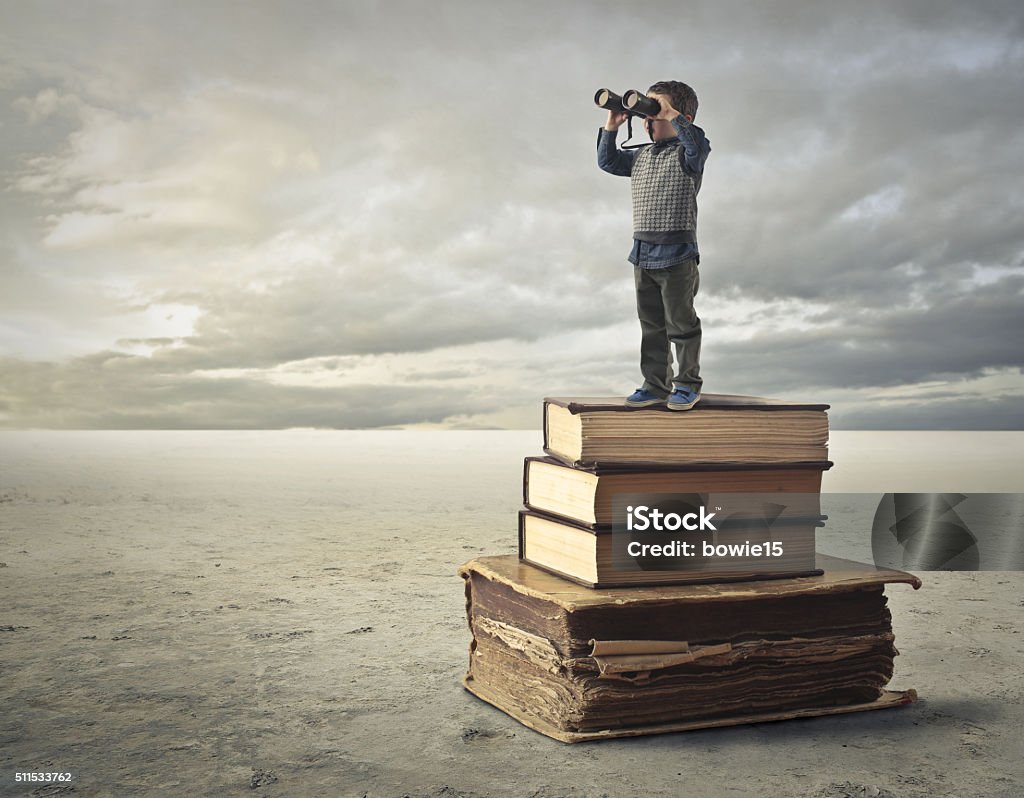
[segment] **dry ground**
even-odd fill
[[[2,433],[0,443],[0,793],[14,795],[141,796],[517,796],[524,798],[656,795],[733,796],[937,796],[1017,798],[1024,793],[1020,730],[1024,725],[1024,680],[1021,667],[1024,582],[1020,573],[926,573],[924,589],[889,588],[900,655],[893,688],[917,687],[923,700],[906,709],[569,746],[533,733],[461,689],[469,638],[457,565],[473,556],[513,551],[522,455],[536,453],[536,435],[525,433],[305,433]],[[71,787],[15,786],[14,771],[72,770]]]

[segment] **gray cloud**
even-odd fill
[[[265,380],[240,377],[218,379],[154,374],[139,358],[106,351],[55,366],[23,362],[3,363],[6,389],[0,395],[0,413],[12,413],[28,427],[62,428],[175,429],[234,429],[308,427],[355,428],[400,425],[414,419],[419,423],[439,422],[460,414],[469,415],[478,409],[472,396],[437,383],[430,392],[386,390],[372,384],[325,388],[268,384]]]
[[[1017,111],[1024,103],[1024,14],[1015,3],[979,3],[751,4],[654,2],[628,11],[617,4],[446,5],[301,3],[295,6],[128,3],[94,7],[14,6],[0,52],[0,279],[2,426],[224,426],[533,425],[544,394],[622,392],[637,378],[629,246],[628,184],[596,170],[593,141],[602,118],[588,100],[600,84],[621,89],[675,76],[694,84],[713,149],[701,197],[702,312],[706,327],[703,370],[708,391],[785,395],[834,402],[834,424],[864,427],[1021,425],[1024,252],[1024,140]]]

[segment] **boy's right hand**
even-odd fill
[[[629,117],[629,113],[617,113],[613,111],[609,111],[607,121],[604,127],[607,131],[612,132],[616,131],[626,122]]]

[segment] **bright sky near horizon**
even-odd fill
[[[596,88],[643,88],[662,78],[683,80],[695,87],[712,151],[699,198],[704,390],[828,402],[836,429],[1024,429],[1024,48],[1024,8],[1017,2],[646,3],[631,9],[619,3],[193,2],[0,3],[0,428],[536,427],[544,395],[626,395],[640,382],[631,266],[628,181],[598,171],[593,145],[604,115],[592,105]]]

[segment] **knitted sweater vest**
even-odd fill
[[[680,162],[680,142],[664,145],[653,145],[645,147],[638,152],[632,165],[631,178],[634,235],[636,239],[658,243],[678,243],[695,241],[697,210],[696,197],[699,186],[694,177],[684,171]]]

